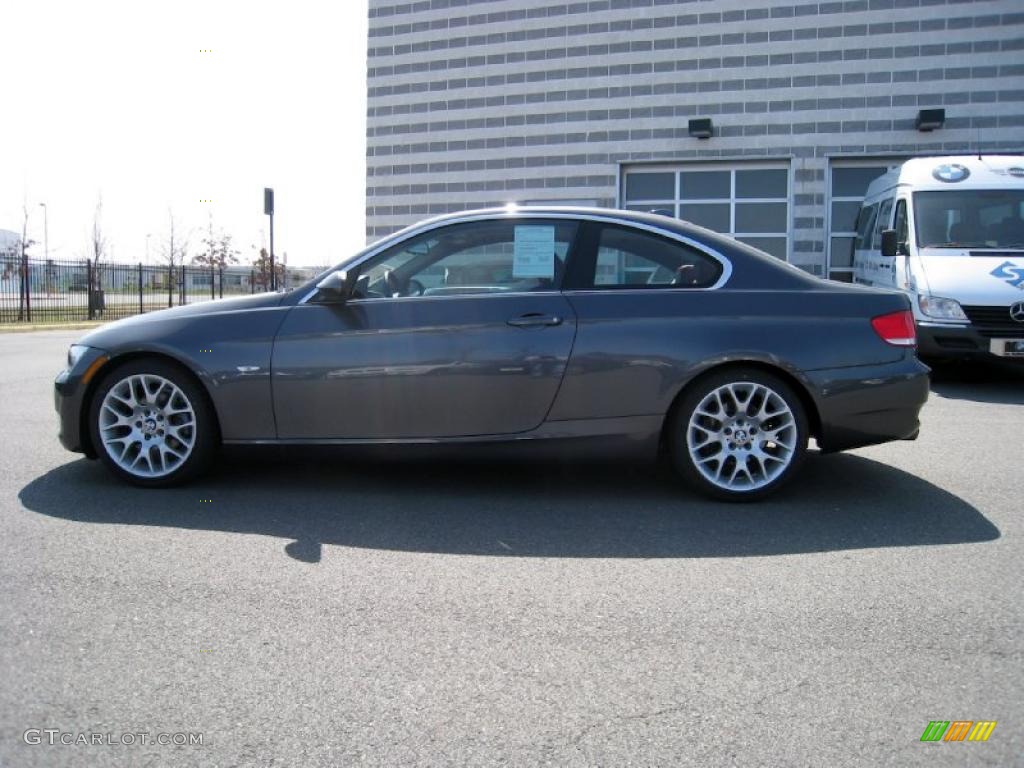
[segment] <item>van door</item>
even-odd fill
[[[866,263],[871,285],[882,287],[893,287],[896,283],[894,273],[895,257],[886,257],[881,254],[881,234],[883,230],[891,227],[893,203],[893,198],[888,198],[880,202],[871,237],[871,246],[867,253]]]
[[[871,241],[879,206],[878,202],[870,203],[866,201],[859,214],[856,227],[856,237],[854,247],[854,282],[871,285],[873,281],[873,273],[870,267],[871,253]]]
[[[893,268],[893,274],[896,287],[906,290],[910,289],[912,273],[911,262],[911,246],[908,213],[909,201],[905,198],[899,198],[896,202],[893,227],[896,232],[897,246],[897,254]]]

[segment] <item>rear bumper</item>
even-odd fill
[[[908,352],[900,362],[890,364],[810,371],[807,375],[813,385],[821,422],[821,433],[817,442],[823,452],[832,452],[896,440],[915,439],[920,429],[919,414],[928,397],[930,369],[919,361],[913,353]]]
[[[985,359],[1014,360],[1019,358],[1002,357],[992,354],[990,350],[990,342],[992,338],[1010,338],[1013,334],[1009,332],[1001,334],[996,331],[986,331],[974,325],[956,326],[947,326],[936,324],[917,324],[918,352],[921,357],[929,359]]]

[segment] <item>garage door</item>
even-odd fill
[[[903,162],[904,158],[835,159],[829,165],[828,196],[828,276],[834,280],[852,282],[854,241],[856,236],[856,220],[869,184],[890,169]]]
[[[784,260],[788,259],[790,248],[790,174],[788,164],[751,163],[747,164],[710,164],[671,166],[632,166],[624,169],[620,197],[624,208],[658,213],[682,219],[734,237]]]

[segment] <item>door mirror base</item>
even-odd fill
[[[881,231],[881,243],[880,247],[881,255],[885,257],[894,257],[898,254],[897,232],[893,229],[885,229]]]
[[[356,275],[351,270],[337,270],[330,273],[317,283],[318,298],[325,303],[344,303],[352,296]]]

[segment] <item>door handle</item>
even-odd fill
[[[559,325],[563,322],[562,318],[556,315],[546,315],[539,313],[530,313],[507,320],[507,324],[511,326],[526,328],[534,327],[555,326]]]

